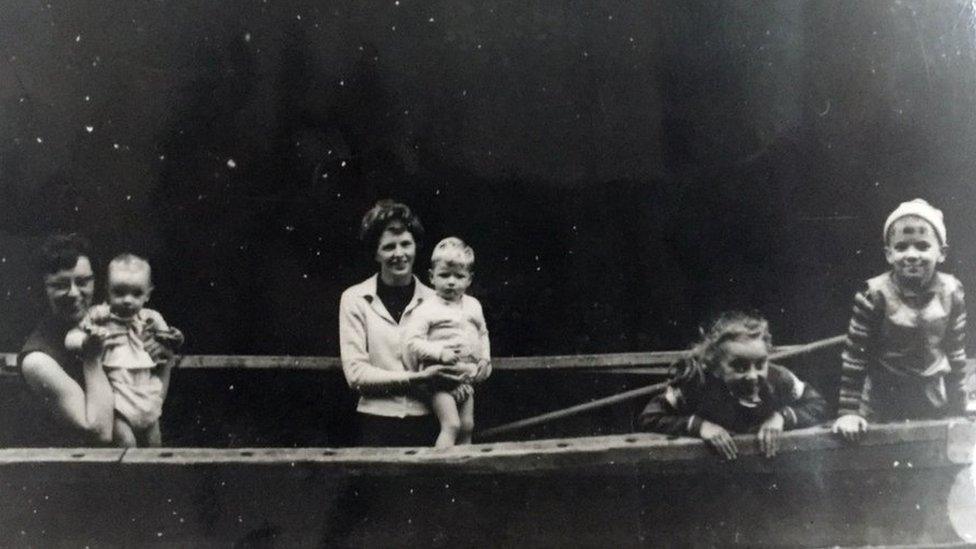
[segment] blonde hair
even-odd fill
[[[767,320],[758,312],[728,311],[719,314],[707,325],[700,328],[701,336],[700,340],[691,347],[688,359],[679,363],[674,373],[676,377],[683,378],[699,377],[703,381],[705,372],[712,369],[716,364],[723,343],[734,340],[759,340],[763,342],[768,350],[772,350],[772,338]]]
[[[110,275],[114,268],[132,271],[145,271],[148,277],[151,281],[151,269],[150,265],[146,259],[130,253],[123,253],[115,257],[109,262],[107,271]]]
[[[449,237],[442,240],[434,247],[431,258],[431,264],[432,268],[438,264],[442,264],[449,267],[461,267],[470,269],[474,266],[475,256],[473,249],[457,237]]]

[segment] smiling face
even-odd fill
[[[430,272],[431,276],[431,282],[437,294],[443,299],[450,302],[455,302],[460,300],[471,283],[471,275],[469,266],[453,263],[438,261],[434,265]]]
[[[768,348],[766,342],[759,338],[747,338],[725,341],[720,346],[715,373],[727,386],[732,394],[738,399],[753,402],[758,401],[760,385],[768,377]]]
[[[391,222],[379,238],[375,259],[380,266],[380,277],[387,285],[400,286],[409,284],[412,279],[414,262],[416,251],[416,244],[412,234],[406,230],[403,224],[399,222]]]
[[[54,273],[44,275],[44,287],[50,310],[54,316],[68,322],[75,323],[81,320],[91,303],[94,290],[94,276],[89,258],[85,256],[79,256],[73,268],[69,269],[63,269]]]
[[[112,313],[123,318],[130,318],[143,308],[148,301],[152,290],[149,271],[145,268],[116,266],[109,269],[108,286],[109,307]]]
[[[924,288],[932,279],[938,265],[945,260],[945,247],[941,244],[933,227],[924,219],[914,216],[906,216],[893,222],[889,230],[888,241],[885,251],[887,261],[892,267],[898,282],[915,289]]]

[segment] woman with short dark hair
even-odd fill
[[[401,328],[419,304],[435,295],[433,291],[414,276],[413,271],[418,244],[423,236],[423,226],[407,205],[390,200],[384,200],[377,203],[363,218],[360,235],[379,267],[378,273],[346,290],[340,299],[339,326],[341,359],[345,377],[351,388],[359,392],[360,435],[358,446],[431,446],[438,433],[438,425],[431,417],[425,390],[431,387],[452,389],[461,382],[462,374],[455,367],[436,365],[415,372],[404,365],[401,348]],[[487,365],[476,374],[475,381],[481,381],[489,375],[491,367]]]
[[[48,309],[45,317],[32,332],[18,355],[17,366],[28,386],[52,422],[48,421],[43,432],[35,433],[33,443],[40,446],[70,446],[107,443],[111,442],[114,399],[110,384],[97,359],[101,342],[94,338],[79,357],[67,351],[64,345],[65,335],[83,316],[91,304],[94,291],[94,277],[88,240],[76,234],[50,236],[41,246],[37,259],[37,272],[42,281]]]

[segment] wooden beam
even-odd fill
[[[655,375],[668,373],[666,367],[685,355],[685,351],[590,354],[520,357],[494,357],[493,368],[502,371],[552,371],[575,370],[604,370],[616,373],[629,373],[625,370],[633,369],[638,373]],[[186,355],[181,358],[180,367],[190,369],[261,369],[284,370],[314,370],[335,371],[342,370],[339,357],[309,356],[232,355]],[[16,366],[16,353],[1,353],[3,360],[3,370],[10,370]],[[801,346],[795,345],[777,347],[777,351],[789,351]]]
[[[120,463],[126,449],[118,448],[10,448],[0,451],[0,467],[9,464],[28,462],[35,463]]]
[[[705,471],[781,473],[789,471],[848,470],[884,470],[958,466],[971,462],[972,455],[950,459],[945,449],[975,436],[976,424],[962,418],[943,420],[871,425],[859,444],[847,444],[822,426],[782,433],[780,452],[774,460],[762,457],[755,434],[734,436],[739,452],[739,459],[734,462],[723,462],[702,440],[690,438],[675,439],[653,434],[636,434],[458,446],[447,450],[428,448],[253,448],[231,449],[183,448],[133,449],[0,449],[0,476],[10,466],[98,462],[131,469],[135,467],[181,467],[227,465],[260,467],[263,472],[271,467],[304,475],[310,467],[343,476],[390,476],[420,474],[518,474],[555,473],[585,470],[633,474],[635,466],[646,466],[660,474]]]

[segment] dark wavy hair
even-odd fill
[[[418,248],[424,236],[424,229],[419,219],[407,205],[390,199],[385,199],[377,202],[364,216],[361,223],[359,236],[369,254],[375,254],[381,236],[391,223],[398,222],[402,225],[402,230],[393,229],[395,233],[410,232],[416,243]]]
[[[46,238],[38,250],[34,260],[36,271],[43,276],[74,268],[81,256],[91,258],[91,245],[88,239],[77,233],[68,233],[66,234],[54,234]]]

